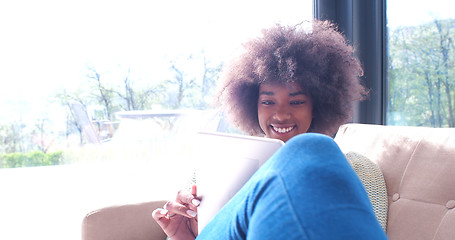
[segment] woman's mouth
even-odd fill
[[[276,132],[280,133],[281,134],[285,134],[291,132],[295,127],[296,126],[284,127],[279,127],[272,125],[271,124],[272,129]]]

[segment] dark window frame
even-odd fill
[[[363,102],[357,103],[355,108],[353,122],[357,123],[378,124],[384,125],[386,117],[387,97],[387,45],[386,12],[386,0],[313,0],[313,14],[314,18],[322,20],[330,20],[338,25],[340,31],[344,33],[348,40],[354,47],[364,69],[364,76],[361,78],[365,85],[370,91],[369,99]]]

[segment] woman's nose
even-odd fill
[[[275,112],[274,117],[276,120],[281,121],[287,120],[289,119],[291,114],[290,113],[286,108],[281,108],[279,109]]]

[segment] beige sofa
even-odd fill
[[[335,138],[340,147],[345,152],[353,151],[362,154],[378,164],[383,173],[386,182],[389,202],[387,234],[391,240],[411,240],[421,239],[443,240],[455,239],[455,128],[449,128],[440,129],[420,127],[387,126],[360,124],[348,124],[341,127]],[[84,218],[82,226],[82,240],[89,240],[152,240],[167,239],[163,233],[151,217],[151,213],[155,208],[163,205],[165,201],[152,202],[110,207],[91,212]]]

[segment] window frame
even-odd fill
[[[361,61],[364,71],[363,82],[370,91],[369,98],[365,101],[356,103],[353,119],[353,123],[377,124],[384,125],[386,118],[388,93],[387,78],[387,45],[386,0],[363,0],[359,1],[353,0],[313,0],[313,17],[320,20],[329,20],[337,24],[340,30],[347,38],[350,43],[354,46],[356,55]]]

